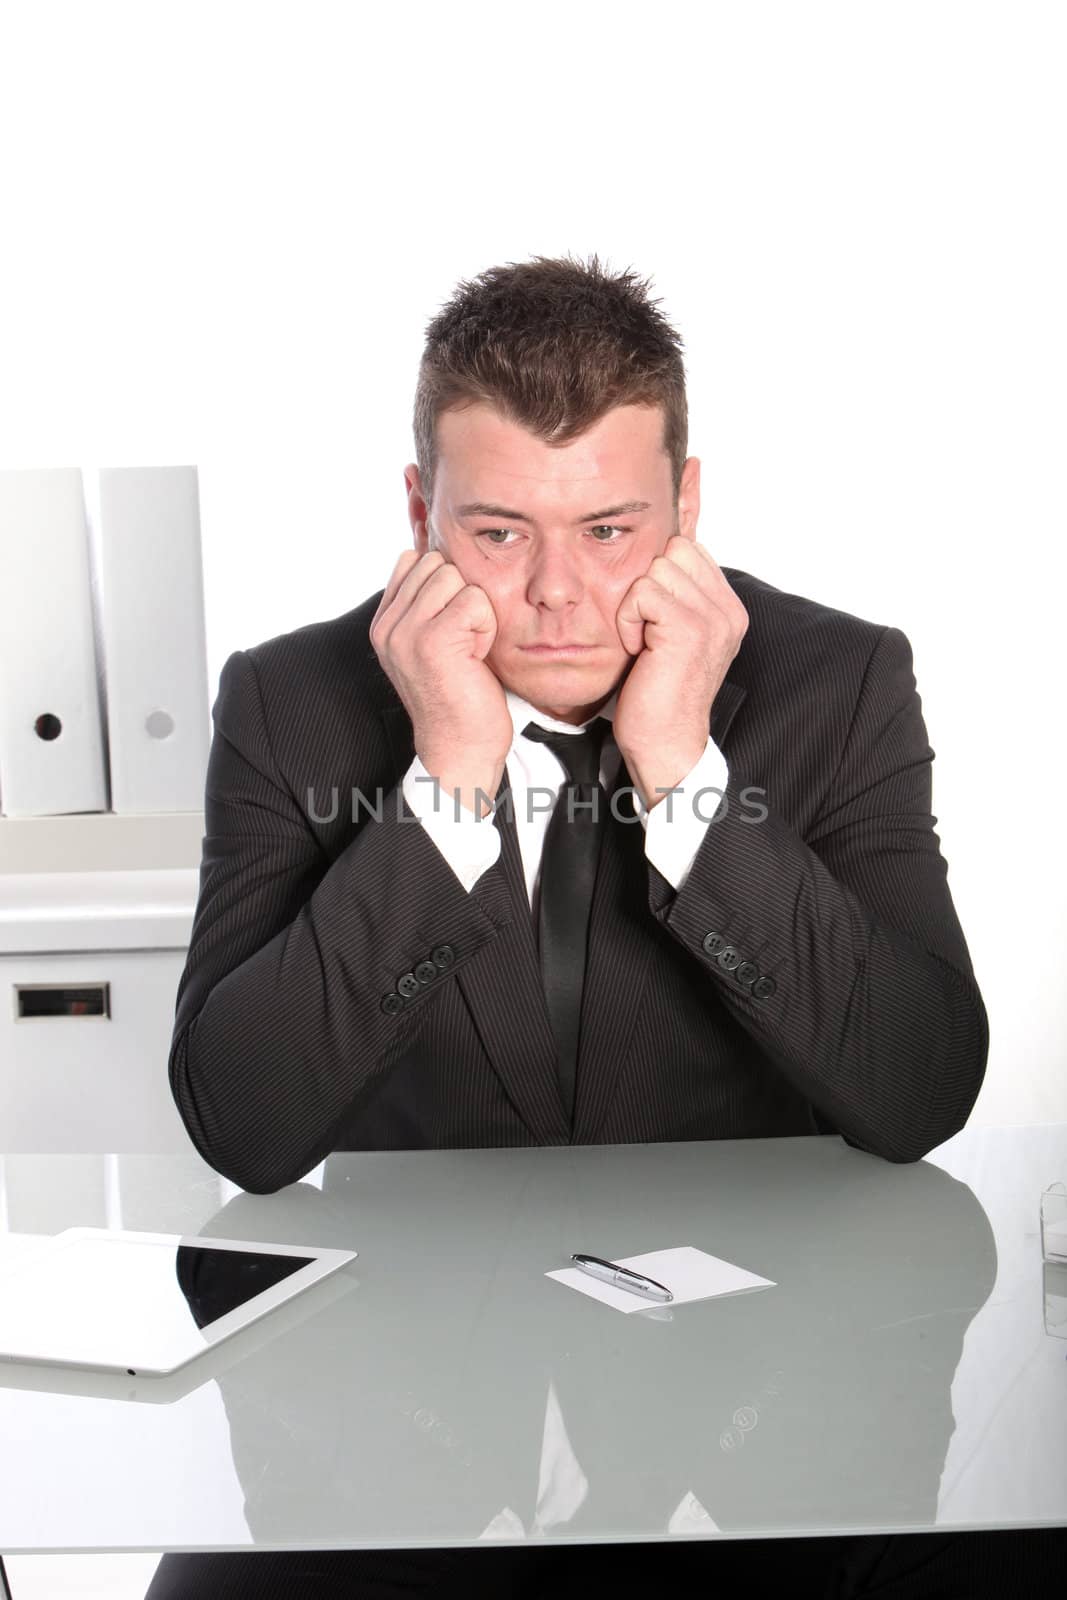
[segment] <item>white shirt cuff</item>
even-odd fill
[[[455,795],[444,792],[416,754],[402,781],[403,798],[468,893],[482,874],[497,861],[501,850],[501,838],[490,811],[482,819],[457,801]]]
[[[711,821],[715,816],[728,784],[728,768],[724,755],[709,735],[705,750],[689,773],[648,811],[634,788],[633,806],[645,830],[645,855],[676,891],[681,890]]]

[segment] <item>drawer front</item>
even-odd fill
[[[188,1153],[193,1150],[170,1094],[167,1067],[177,988],[186,958],[185,949],[108,951],[0,956],[0,1150],[7,1152],[74,1153]]]

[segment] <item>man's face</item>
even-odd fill
[[[669,459],[662,447],[663,414],[659,407],[618,406],[570,445],[552,448],[482,404],[440,415],[437,425],[438,460],[432,508],[426,509],[416,465],[406,468],[410,513],[419,555],[438,549],[468,583],[482,587],[493,606],[499,629],[486,661],[504,686],[550,716],[577,724],[591,717],[621,683],[633,660],[621,644],[614,618],[625,593],[676,532],[694,538],[699,505],[699,460],[686,460],[675,516]],[[585,647],[573,654],[553,654],[530,647],[563,644]]]

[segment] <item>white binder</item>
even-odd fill
[[[0,811],[14,817],[108,810],[105,738],[94,642],[89,553],[82,479],[79,469],[0,471]]]
[[[203,806],[211,723],[208,691],[197,473],[194,466],[106,469],[88,475],[90,516],[108,715],[112,811],[119,813],[200,811]]]

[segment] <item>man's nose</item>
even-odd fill
[[[585,592],[578,564],[568,547],[543,545],[534,558],[528,584],[528,600],[533,604],[555,609],[580,601]]]

